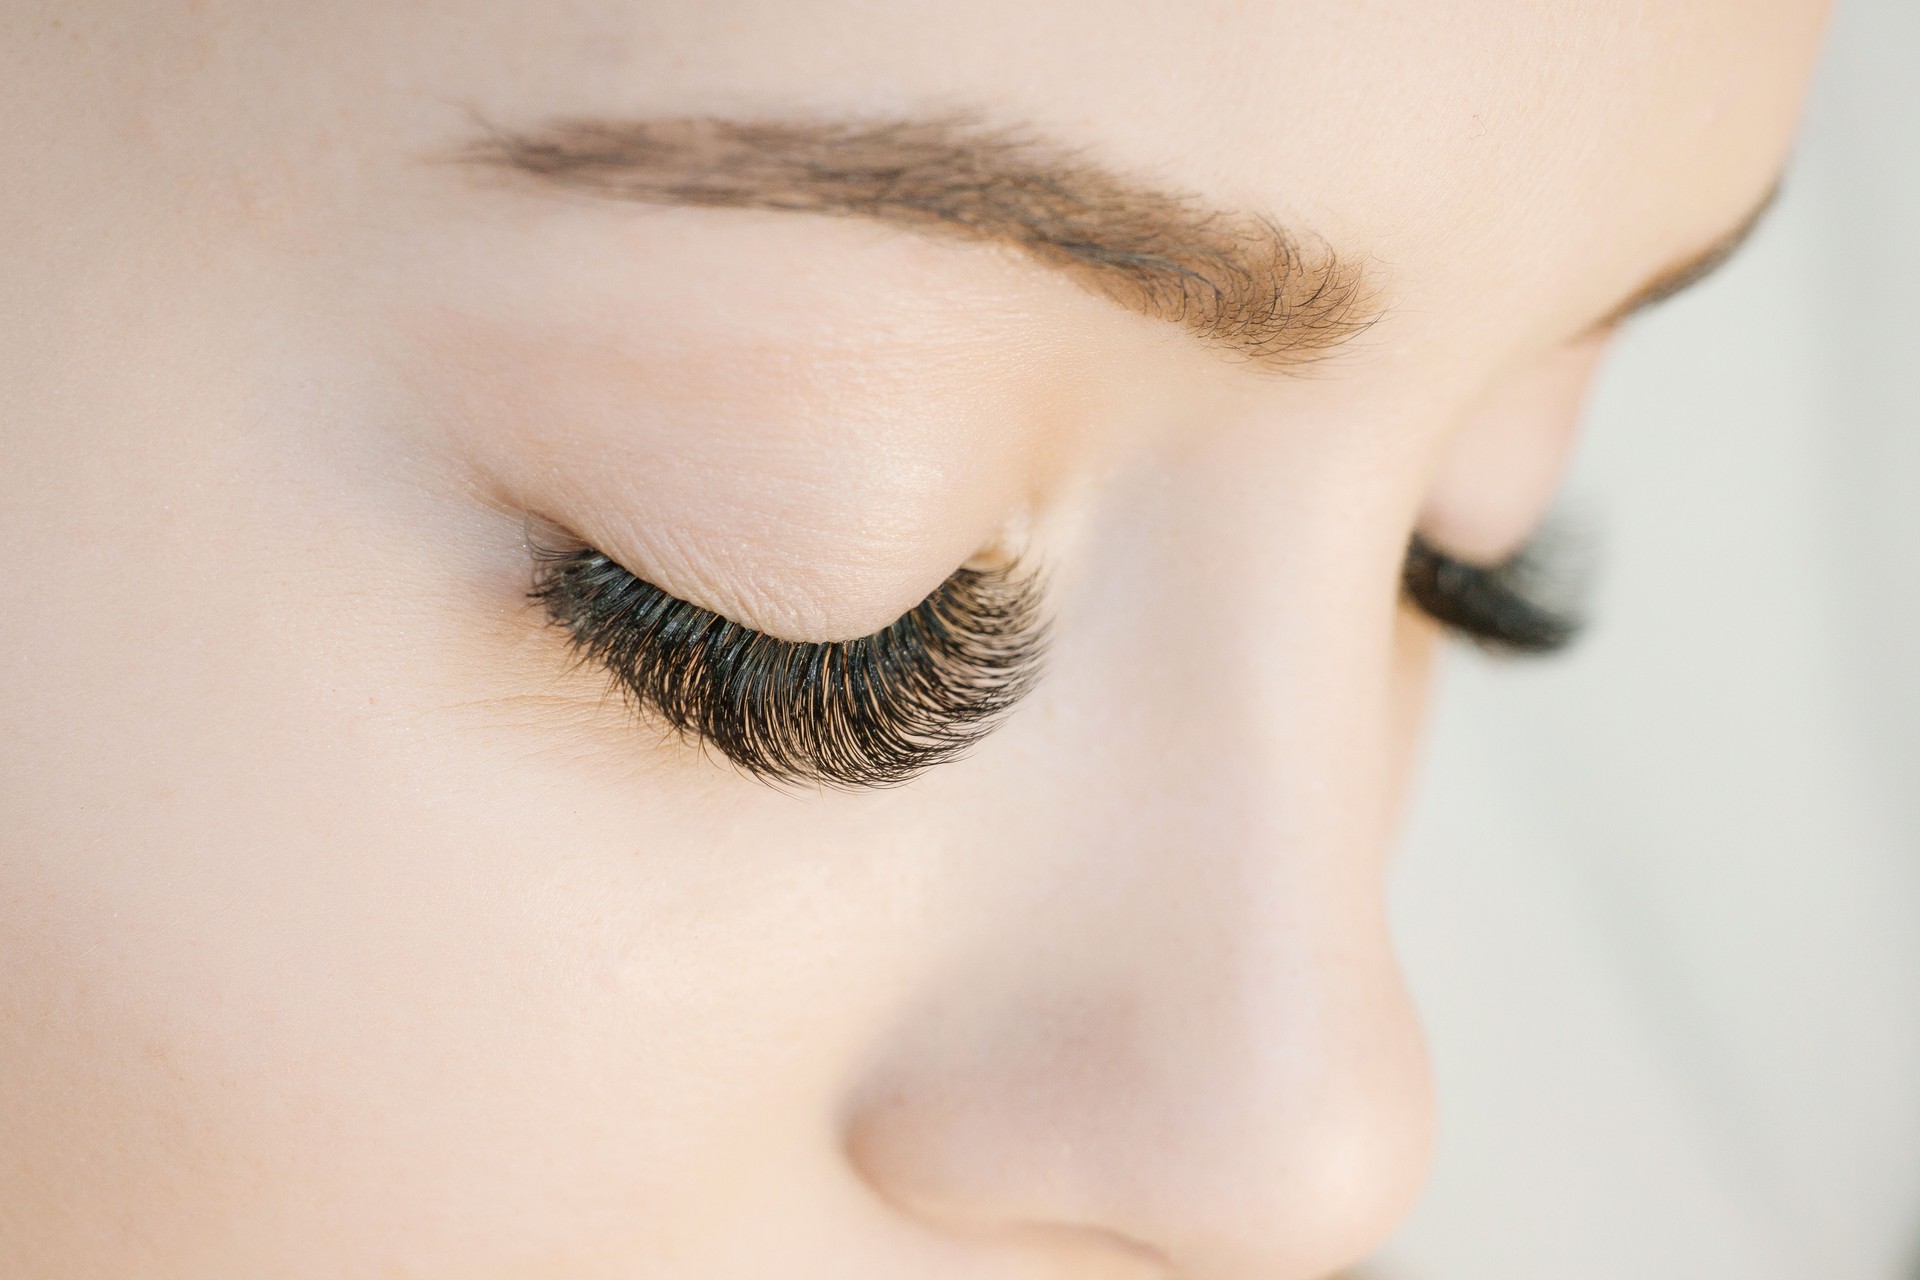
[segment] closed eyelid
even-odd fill
[[[1497,564],[1478,564],[1451,556],[1416,534],[1409,544],[1402,566],[1401,585],[1403,596],[1415,608],[1454,635],[1491,652],[1519,657],[1557,654],[1577,641],[1586,626],[1585,614],[1574,604],[1584,583],[1576,565],[1567,564],[1565,535],[1552,524],[1521,550]]]
[[[968,751],[1010,711],[1035,680],[1045,643],[1036,578],[1015,568],[959,571],[894,624],[859,640],[826,642],[781,641],[670,595],[590,547],[560,548],[535,543],[536,574],[532,596],[545,606],[550,622],[567,631],[576,655],[603,667],[638,711],[658,718],[679,735],[716,749],[746,773],[772,783],[855,789],[899,785]]]

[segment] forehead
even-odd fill
[[[1780,169],[1824,11],[1824,0],[1266,0],[985,0],[877,5],[856,0],[691,0],[643,5],[600,0],[567,8],[516,5],[497,11],[488,43],[510,42],[519,76],[497,106],[517,118],[558,114],[904,115],[933,110],[976,111],[1027,126],[1225,206],[1276,212],[1374,260],[1404,316],[1445,316],[1436,330],[1458,337],[1476,298],[1490,317],[1524,312],[1538,332],[1591,319],[1634,283],[1715,238],[1761,197]]]
[[[1226,209],[1274,215],[1360,264],[1388,310],[1371,349],[1423,354],[1432,370],[1479,367],[1567,341],[1654,274],[1719,239],[1772,187],[1784,159],[1828,0],[961,0],[439,0],[311,6],[288,0],[206,0],[195,23],[159,25],[139,47],[189,43],[196,82],[216,92],[217,66],[270,83],[290,129],[315,129],[407,172],[478,116],[517,127],[562,118],[884,119],[960,115],[1033,133],[1128,177]],[[223,128],[273,128],[268,110],[239,122],[226,110]]]

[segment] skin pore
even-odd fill
[[[1486,563],[1523,546],[1549,506],[1584,391],[1622,314],[1722,256],[1779,179],[1824,9],[1806,0],[851,4],[730,1],[195,3],[0,8],[6,74],[0,538],[14,582],[0,644],[0,1275],[197,1277],[1251,1277],[1310,1280],[1364,1259],[1416,1195],[1431,1142],[1427,1068],[1386,930],[1382,890],[1437,632],[1399,593],[1409,535]],[[770,787],[624,706],[536,604],[529,534],[559,530],[680,600],[787,642],[850,641],[892,624],[968,563],[1032,570],[1049,637],[1035,686],[969,754],[893,789]]]

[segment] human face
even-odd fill
[[[1623,305],[1742,225],[1780,172],[1822,8],[1802,0],[904,3],[727,0],[201,3],[12,7],[6,21],[1,527],[13,581],[0,703],[0,1270],[11,1276],[816,1277],[1320,1276],[1365,1255],[1416,1193],[1429,1139],[1427,1078],[1382,916],[1383,871],[1416,732],[1436,627],[1399,601],[1410,532],[1463,559],[1494,562],[1523,544],[1547,507],[1584,387]],[[972,750],[899,786],[770,784],[610,697],[536,602],[528,533],[584,543],[659,591],[790,644],[857,639],[887,626],[969,563],[1035,590],[1049,639],[1032,688]],[[832,166],[858,148],[880,160],[858,180]]]

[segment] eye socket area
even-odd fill
[[[1428,548],[1442,548],[1458,563],[1488,566],[1516,563],[1554,501],[1574,446],[1586,397],[1611,341],[1611,334],[1599,334],[1554,351],[1496,385],[1459,424],[1435,470],[1416,524]]]
[[[1575,442],[1585,399],[1614,335],[1603,331],[1557,349],[1496,385],[1461,423],[1439,461],[1403,562],[1401,584],[1406,601],[1453,634],[1492,652],[1520,655],[1552,654],[1579,637],[1584,621],[1576,602],[1585,578],[1568,534],[1547,520]]]
[[[852,789],[894,786],[965,753],[999,722],[1032,685],[1046,644],[1037,581],[1016,564],[960,567],[887,624],[852,638],[795,640],[735,619],[761,616],[694,593],[691,601],[588,539],[532,538],[537,566],[533,594],[579,658],[604,668],[630,704],[681,737],[716,750],[748,775],[780,785]],[[1572,438],[1581,399],[1605,344],[1596,340],[1567,350],[1499,390],[1462,428],[1444,460],[1402,564],[1400,590],[1409,603],[1453,633],[1497,652],[1550,654],[1571,642],[1581,627],[1548,541],[1526,539],[1552,496]],[[668,541],[726,545],[729,539],[691,536]],[[641,521],[657,531],[673,522]]]

